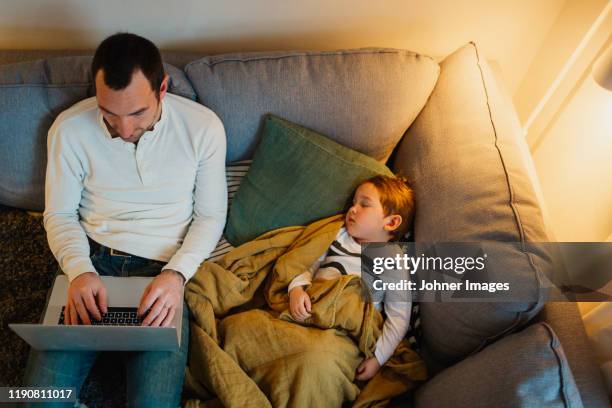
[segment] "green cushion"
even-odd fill
[[[228,241],[234,245],[240,245],[270,230],[287,226],[305,225],[316,220],[342,212],[357,185],[363,180],[379,174],[392,175],[393,173],[384,165],[370,157],[341,145],[315,132],[275,116],[271,115],[265,118],[262,137],[253,158],[253,162],[237,193],[230,212],[225,233]]]

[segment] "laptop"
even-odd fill
[[[41,324],[9,324],[10,328],[35,349],[42,350],[64,350],[69,351],[90,350],[137,351],[178,351],[180,346],[183,304],[181,299],[170,327],[159,327],[141,326],[136,314],[140,298],[146,287],[153,279],[152,277],[118,277],[100,276],[107,290],[108,306],[108,313],[101,322],[95,322],[92,317],[92,325],[63,325],[63,310],[66,302],[69,282],[64,274],[56,276]]]

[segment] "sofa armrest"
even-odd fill
[[[601,372],[596,362],[592,347],[588,338],[576,303],[568,302],[548,302],[535,320],[545,322],[553,328],[565,350],[568,361],[585,407],[611,407],[608,399]]]
[[[545,323],[538,323],[528,327],[522,331],[510,335],[490,345],[481,351],[442,371],[417,390],[415,397],[416,407],[490,407],[557,407],[578,408],[583,406],[563,349],[551,326]]]

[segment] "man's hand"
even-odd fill
[[[65,318],[64,320],[66,325],[79,325],[79,320],[86,325],[91,325],[90,316],[99,321],[102,318],[101,313],[107,313],[107,296],[105,287],[98,275],[94,272],[87,272],[79,275],[71,281],[68,291],[68,296],[64,314]]]
[[[160,326],[167,327],[171,324],[177,308],[182,300],[184,281],[184,276],[175,270],[165,269],[146,287],[139,304],[138,316],[142,316],[148,309],[149,311],[142,323],[143,326]]]
[[[378,361],[375,357],[371,357],[371,358],[363,360],[361,364],[357,367],[355,379],[357,380],[364,381],[370,380],[379,370],[381,366]]]
[[[311,317],[311,303],[310,298],[302,286],[298,286],[292,289],[289,293],[290,303],[290,311],[291,315],[294,320],[302,322],[307,318]]]

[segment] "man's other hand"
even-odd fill
[[[167,327],[171,324],[177,308],[182,300],[182,296],[184,288],[184,277],[178,271],[167,269],[161,272],[145,289],[141,298],[138,311],[138,316],[142,316],[148,309],[149,311],[142,323],[143,326],[160,326]]]
[[[86,325],[91,325],[90,316],[99,321],[102,319],[102,313],[107,313],[107,295],[105,287],[98,275],[94,272],[87,272],[79,275],[71,281],[68,291],[68,296],[64,314],[65,318],[64,320],[66,325],[78,325],[79,321]]]

